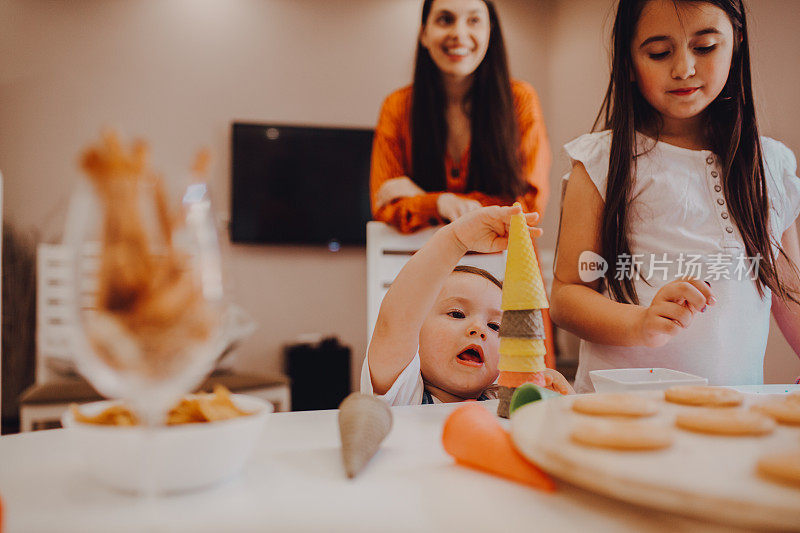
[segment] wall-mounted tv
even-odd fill
[[[277,244],[322,244],[335,251],[342,245],[365,245],[366,223],[371,217],[369,197],[369,176],[373,129],[319,127],[304,127],[270,124],[232,123],[232,183],[231,240],[236,243]]]

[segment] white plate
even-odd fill
[[[757,460],[763,453],[800,448],[800,427],[778,426],[772,434],[760,437],[725,437],[691,433],[675,428],[675,441],[670,448],[654,451],[628,452],[590,448],[573,443],[569,437],[573,425],[580,420],[595,418],[573,412],[570,407],[575,395],[531,403],[517,410],[511,418],[512,438],[520,452],[553,476],[601,494],[633,503],[708,520],[722,522],[744,527],[795,529],[800,525],[800,488],[773,483],[758,476],[755,471]],[[659,414],[647,420],[674,426],[674,417],[679,411],[694,408],[661,401]],[[764,399],[764,394],[758,397],[747,395],[746,403]],[[645,393],[640,394],[656,398],[664,396],[660,393]]]
[[[708,385],[708,379],[702,377],[666,368],[625,368],[621,369],[595,370],[589,372],[590,378],[596,392],[617,392],[651,390],[663,390],[678,385]]]
[[[231,397],[238,407],[253,414],[218,422],[187,424],[155,428],[148,432],[140,427],[103,426],[76,422],[70,409],[63,415],[62,423],[69,433],[73,446],[85,463],[90,475],[104,485],[127,492],[142,492],[148,480],[145,473],[149,467],[155,474],[153,481],[157,492],[177,492],[204,488],[233,477],[239,473],[249,458],[261,433],[268,415],[274,409],[272,404],[255,397],[235,394]],[[103,401],[82,405],[79,410],[90,417],[119,402]]]

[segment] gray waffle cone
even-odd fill
[[[501,323],[499,331],[499,336],[504,337],[511,337],[541,339],[545,339],[545,332],[543,319],[541,310],[504,311],[501,318]]]
[[[497,416],[507,419],[509,418],[510,401],[513,395],[516,388],[514,388],[503,386],[498,386],[498,393],[499,403],[498,405]]]
[[[392,426],[392,414],[385,402],[371,395],[356,392],[351,394],[340,404],[338,417],[342,450],[342,458],[345,471],[349,478],[355,477],[365,466],[378,450],[381,443],[389,433]]]
[[[498,398],[502,401],[504,400],[509,402],[516,388],[512,388],[503,386],[498,386]]]
[[[501,399],[498,405],[497,416],[508,420],[510,414],[509,412],[510,404],[509,400]]]

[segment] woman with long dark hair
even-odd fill
[[[611,80],[598,121],[606,130],[584,135],[564,146],[574,162],[563,206],[551,310],[554,322],[583,338],[576,387],[579,392],[590,390],[589,371],[617,367],[667,367],[706,377],[714,386],[763,383],[763,362],[771,309],[795,351],[800,351],[800,320],[796,263],[800,255],[795,224],[800,208],[800,184],[795,157],[787,147],[758,133],[752,89],[747,22],[743,0],[620,0],[614,26]]]
[[[525,210],[541,212],[547,200],[550,151],[537,95],[530,85],[510,79],[504,41],[495,7],[490,0],[426,0],[423,5],[413,85],[394,92],[385,100],[375,134],[371,172],[372,207],[374,218],[391,224],[404,233],[449,221],[481,205],[508,204],[520,199]]]

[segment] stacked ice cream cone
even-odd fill
[[[392,425],[392,414],[385,402],[371,395],[354,392],[347,397],[339,406],[339,415],[338,419],[342,446],[342,458],[345,471],[348,478],[353,478],[361,471],[378,450],[381,443],[389,433]]]
[[[548,302],[540,270],[524,214],[520,213],[512,216],[509,233],[507,260],[501,306],[503,312],[500,326],[499,399],[498,416],[508,418],[510,401],[516,387],[528,381],[543,386],[545,381],[542,373],[545,369],[544,357],[546,353],[545,342],[545,333],[541,309],[549,308]]]

